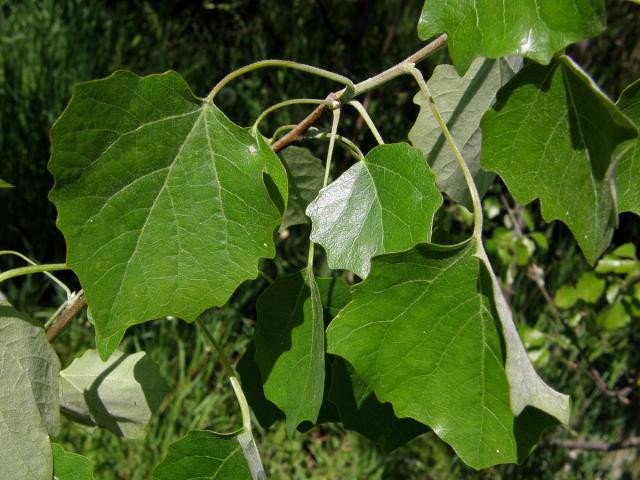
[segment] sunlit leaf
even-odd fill
[[[67,452],[59,444],[52,444],[53,462],[53,480],[93,480],[93,465],[88,459],[78,454]]]
[[[0,189],[12,188],[14,186],[1,179],[0,180]]]

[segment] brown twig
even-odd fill
[[[602,441],[569,440],[557,439],[552,439],[549,444],[556,447],[571,449],[578,449],[582,450],[607,452],[625,449],[640,448],[640,437],[632,437],[628,439],[609,443]]]
[[[46,330],[47,339],[51,342],[55,339],[73,318],[80,313],[87,304],[84,295],[80,295],[65,308],[51,326]]]

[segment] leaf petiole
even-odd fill
[[[252,129],[254,132],[258,131],[259,126],[266,116],[273,112],[285,107],[293,105],[310,104],[320,105],[324,105],[330,108],[339,105],[336,101],[323,100],[317,99],[308,99],[292,99],[280,102],[271,106],[262,112],[253,124]]]
[[[355,99],[348,102],[348,104],[355,108],[358,112],[367,125],[379,145],[381,145],[385,143],[376,126],[363,104]]]
[[[58,264],[34,264],[29,266],[12,269],[0,273],[0,283],[4,282],[4,281],[15,277],[37,273],[46,273],[54,271],[69,270],[70,268],[64,263],[60,263]],[[64,289],[70,294],[68,287],[64,286]],[[56,283],[61,284],[56,278]]]

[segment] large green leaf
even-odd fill
[[[129,438],[140,438],[144,436],[144,428],[159,406],[168,389],[166,382],[161,376],[157,365],[143,352],[127,355],[119,351],[103,363],[96,350],[87,350],[84,354],[73,361],[70,366],[60,372],[60,405],[63,412],[72,419],[84,424],[104,427],[119,435]]]
[[[286,415],[287,431],[291,434],[302,421],[316,422],[322,404],[325,378],[324,325],[321,298],[313,273],[306,270],[277,279],[260,297],[257,302],[257,312],[258,320],[254,340],[256,353],[255,357],[262,379],[266,398],[279,407]]]
[[[476,59],[464,76],[460,77],[451,65],[437,65],[427,84],[440,113],[445,121],[473,176],[479,193],[482,197],[492,184],[495,174],[483,171],[480,167],[480,157],[481,137],[480,122],[484,114],[494,102],[497,91],[506,83],[521,66],[522,58],[516,57],[508,60]],[[409,133],[410,142],[425,154],[440,189],[456,201],[470,207],[471,200],[468,188],[462,172],[451,149],[448,144],[434,115],[427,97],[422,91],[414,96],[414,102],[421,108],[415,123]]]
[[[532,383],[531,371],[523,368],[521,378],[510,367],[523,365],[526,359],[519,358],[521,344],[510,317],[503,317],[503,305],[497,305],[493,278],[478,254],[479,246],[472,240],[449,248],[425,243],[403,253],[380,256],[374,259],[371,275],[353,290],[354,299],[332,322],[327,331],[328,351],[344,358],[353,366],[357,374],[381,402],[390,402],[397,417],[410,417],[432,428],[438,436],[451,445],[464,462],[475,468],[523,460],[535,443],[542,427],[548,423],[549,415],[526,406],[542,407],[565,423],[568,419],[568,398],[550,389],[536,377]]]
[[[258,258],[274,256],[273,232],[278,227],[286,201],[286,173],[279,160],[262,139],[235,125],[215,106],[196,98],[179,75],[172,72],[142,78],[128,72],[119,72],[105,79],[81,84],[75,88],[71,102],[51,131],[52,157],[49,166],[56,182],[50,196],[58,209],[58,224],[66,238],[68,250],[67,263],[80,278],[100,336],[105,339],[134,324],[169,315],[192,321],[209,307],[224,304],[240,283],[256,276]]]
[[[425,40],[436,34],[444,32],[448,34],[449,53],[459,72],[463,74],[475,58],[480,56],[495,58],[513,55],[522,55],[546,65],[556,53],[572,43],[598,34],[604,29],[603,14],[603,0],[520,0],[501,2],[490,0],[426,0],[418,24],[418,35]]]
[[[316,157],[307,149],[294,146],[290,146],[279,153],[287,172],[289,191],[288,206],[282,221],[281,230],[294,225],[308,223],[309,219],[304,213],[309,204],[317,195],[323,184],[324,168],[321,160]]]
[[[307,214],[312,220],[311,239],[325,248],[329,265],[332,269],[348,269],[365,279],[370,269],[370,259],[376,255],[406,250],[416,244],[430,239],[433,217],[442,202],[442,197],[435,184],[435,179],[421,152],[405,143],[379,145],[368,153],[363,161],[356,163],[331,184],[321,190],[319,195],[308,207]]]
[[[59,444],[52,444],[53,462],[53,480],[93,480],[93,465],[88,459],[78,454],[66,452]]]
[[[163,462],[156,467],[153,478],[155,480],[251,480],[252,478],[247,461],[243,455],[243,451],[236,437],[223,438],[214,432],[204,431],[191,431],[183,438],[169,447],[169,453]]]
[[[0,303],[0,477],[14,480],[51,480],[53,472],[49,435],[54,436],[59,432],[58,377],[60,366],[58,358],[51,347],[41,326],[37,324],[5,302]]]
[[[543,216],[546,221],[559,219],[569,227],[588,260],[593,263],[609,244],[617,217],[612,182],[612,168],[619,148],[638,135],[636,128],[596,86],[584,72],[567,57],[563,57],[548,67],[532,65],[522,70],[499,93],[496,106],[485,115],[481,124],[483,133],[482,167],[500,175],[516,200],[524,205],[539,197]]]
[[[640,141],[636,141],[634,145],[623,155],[619,161],[616,171],[616,184],[618,199],[618,207],[620,212],[630,211],[640,216]],[[640,127],[640,80],[638,80],[624,90],[617,104],[624,113]]]

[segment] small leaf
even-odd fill
[[[251,480],[252,478],[250,470],[237,437],[221,437],[213,432],[205,431],[191,431],[184,438],[170,446],[168,454],[164,461],[156,467],[153,476],[153,480]]]
[[[266,398],[277,406],[287,416],[287,430],[290,436],[299,424],[306,420],[315,424],[322,404],[325,379],[324,330],[323,312],[320,295],[313,273],[304,270],[275,280],[259,298],[257,302],[257,324],[254,340],[256,353],[255,359],[260,371]]]
[[[636,141],[632,147],[620,158],[616,171],[616,184],[618,199],[618,207],[620,212],[624,212],[628,211],[640,215],[640,189],[638,185],[640,177],[640,141]],[[618,107],[640,128],[640,80],[638,80],[623,91],[617,103]]]
[[[605,280],[597,277],[595,273],[591,272],[587,272],[580,277],[576,286],[576,294],[577,298],[581,299],[588,303],[596,303],[603,294],[606,284]]]
[[[290,146],[279,153],[287,172],[289,191],[289,199],[286,211],[281,226],[282,230],[294,225],[308,223],[309,219],[304,213],[309,204],[318,194],[323,184],[324,168],[321,160],[311,154],[308,149]]]
[[[144,436],[144,428],[159,406],[168,389],[166,382],[161,376],[157,365],[143,352],[127,355],[119,351],[104,363],[95,350],[88,350],[80,357],[75,359],[70,366],[60,372],[60,404],[63,412],[71,419],[87,425],[96,425],[107,429],[118,435],[128,438],[140,438]]]
[[[350,270],[363,278],[367,277],[370,267],[370,259],[379,254],[406,250],[416,244],[430,239],[434,214],[442,203],[442,198],[435,185],[434,177],[420,151],[404,143],[377,146],[371,150],[361,162],[356,163],[331,184],[321,190],[319,195],[308,207],[307,214],[312,220],[311,240],[325,247],[329,268]]]
[[[0,189],[4,189],[11,188],[14,186],[9,183],[1,179],[0,180]]]
[[[342,423],[346,429],[353,430],[370,439],[387,452],[392,450],[406,443],[417,436],[427,431],[425,426],[409,418],[399,418],[395,416],[392,406],[388,403],[382,403],[378,401],[373,393],[368,390],[366,386],[350,365],[341,358],[336,357],[332,364],[332,379],[329,397],[332,403],[337,407]]]
[[[68,251],[67,263],[80,278],[100,336],[104,339],[114,336],[131,325],[170,315],[193,322],[206,308],[223,305],[242,281],[256,277],[258,258],[274,256],[273,232],[279,225],[286,202],[286,173],[279,160],[261,137],[256,138],[229,120],[218,108],[195,97],[181,77],[174,72],[141,77],[128,72],[118,72],[105,79],[79,84],[74,90],[71,102],[51,131],[52,155],[49,167],[56,181],[50,196],[59,211],[58,224],[66,239]],[[104,359],[109,351],[101,351]]]
[[[59,444],[52,444],[53,462],[53,480],[93,480],[93,465],[88,459],[78,454],[66,452]]]
[[[577,293],[575,288],[567,285],[563,285],[556,292],[554,300],[557,306],[561,308],[566,309],[572,307],[576,303],[578,298]]]
[[[522,461],[535,443],[543,425],[549,423],[549,412],[563,422],[568,421],[568,398],[550,389],[536,374],[519,339],[505,301],[483,260],[476,256],[479,246],[470,241],[460,245],[448,247],[424,244],[403,253],[379,256],[374,259],[371,275],[353,289],[353,301],[336,317],[327,330],[328,351],[347,359],[362,380],[381,402],[390,402],[397,417],[409,417],[432,428],[438,436],[451,445],[464,462],[477,469],[501,463]],[[541,421],[531,423],[531,431],[522,427],[533,416]],[[501,330],[504,336],[506,352],[503,348]]]
[[[603,13],[604,9],[602,0],[522,0],[506,2],[478,2],[474,0],[426,0],[418,24],[418,35],[424,40],[443,32],[448,33],[448,46],[451,57],[459,72],[464,73],[475,58],[481,56],[493,58],[522,55],[543,64],[549,63],[556,52],[577,41],[597,35],[604,30]]]
[[[637,136],[637,129],[594,84],[588,76],[566,56],[548,67],[532,65],[522,70],[499,93],[496,106],[486,114],[482,121],[483,137],[482,167],[500,174],[516,201],[526,205],[536,198],[540,198],[542,214],[546,221],[561,220],[570,228],[588,261],[593,264],[610,243],[617,216],[611,177],[617,149],[623,144]]]
[[[43,328],[5,302],[0,302],[0,396],[0,477],[15,480],[52,480],[53,469],[49,436],[56,436],[59,430],[58,377],[60,366],[58,358],[48,342]]]
[[[636,260],[626,259],[611,255],[606,255],[598,261],[595,270],[596,273],[607,274],[605,273],[625,274],[640,270],[640,263]]]
[[[496,93],[511,77],[513,72],[505,60],[477,59],[464,76],[460,77],[451,65],[438,65],[427,84],[435,102],[473,176],[480,195],[483,196],[492,184],[496,174],[483,171],[480,167],[480,155],[481,139],[480,122],[484,114],[494,102]],[[414,102],[421,108],[416,122],[408,134],[410,142],[425,154],[435,176],[438,187],[456,201],[470,208],[471,200],[464,176],[432,112],[428,98],[420,91],[414,98]]]
[[[613,305],[609,305],[599,313],[596,319],[597,325],[602,329],[608,331],[616,330],[624,327],[628,325],[631,319],[624,307],[621,303],[614,303]]]
[[[637,259],[636,246],[632,243],[625,243],[615,249],[612,253],[612,255],[624,258],[633,259]]]

